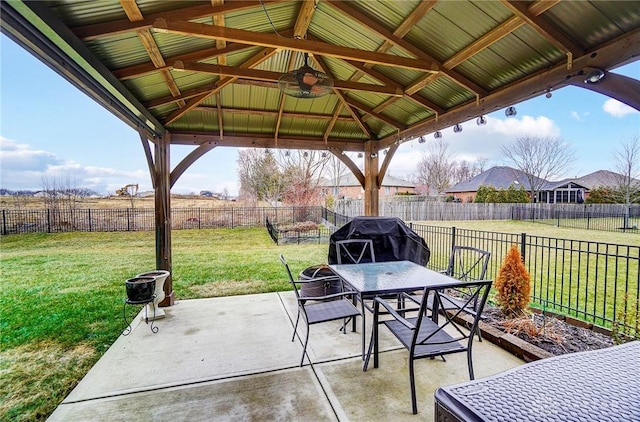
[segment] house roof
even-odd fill
[[[605,170],[600,170],[574,179],[576,182],[590,189],[598,188],[598,187],[615,185],[617,180],[622,176],[619,174],[611,171]]]
[[[549,181],[543,184],[538,190],[545,191],[551,191],[562,188],[569,187],[570,184],[574,188],[578,187],[581,188],[589,189],[588,187],[582,184],[577,182],[576,179],[566,179],[558,181]]]
[[[415,188],[415,184],[405,180],[389,175],[385,175],[382,183],[382,187],[398,187]],[[353,174],[349,173],[340,177],[339,182],[340,187],[349,187],[354,186],[361,187],[361,185],[357,179]],[[320,182],[320,186],[331,187],[335,184],[330,180],[322,178]]]
[[[242,0],[170,1],[164,0],[104,1],[0,1],[1,30],[132,127],[154,140],[171,132],[170,143],[203,147],[202,153],[219,146],[308,149],[328,150],[334,152],[390,149],[417,136],[445,128],[569,84],[584,86],[585,75],[597,68],[607,71],[640,57],[640,12],[636,1],[438,1]],[[279,92],[277,81],[281,74],[302,66],[304,53],[310,53],[310,66],[328,74],[335,82],[331,94],[311,100],[288,97]],[[610,92],[624,96],[624,89]],[[597,84],[609,84],[610,77]]]
[[[480,186],[485,185],[493,186],[497,189],[507,189],[512,185],[518,186],[521,185],[526,189],[530,191],[531,187],[526,174],[519,170],[506,166],[495,166],[481,173],[476,176],[461,182],[448,189],[445,193],[468,192],[476,192]],[[542,180],[537,178],[537,180]]]

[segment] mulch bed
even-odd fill
[[[545,316],[541,314],[533,313],[515,323],[505,317],[499,308],[485,307],[483,314],[483,322],[493,327],[513,335],[554,355],[600,349],[613,346],[614,342],[610,337],[587,328],[579,327],[553,317]]]

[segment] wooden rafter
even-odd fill
[[[415,56],[419,59],[432,63],[445,75],[456,83],[477,94],[482,95],[486,95],[487,91],[470,80],[453,70],[442,69],[441,64],[435,59],[412,44],[388,31],[378,22],[356,9],[346,2],[341,0],[328,0],[330,4],[349,16],[356,20],[361,24],[385,39],[385,40]]]
[[[202,5],[186,7],[172,11],[162,12],[147,15],[145,18],[139,21],[132,22],[128,19],[123,19],[107,22],[79,26],[70,28],[78,38],[85,40],[90,40],[102,37],[136,31],[142,29],[149,29],[153,26],[153,22],[157,19],[161,18],[175,20],[188,20],[224,14],[262,7],[262,4],[276,3],[285,1],[287,0],[234,0],[218,6]]]
[[[291,39],[268,33],[261,33],[226,27],[220,27],[183,21],[174,21],[163,19],[158,19],[153,24],[154,30],[174,34],[212,39],[224,39],[228,41],[281,49],[285,49],[319,55],[359,61],[392,67],[417,70],[425,72],[434,72],[440,68],[437,62],[425,58],[415,59],[340,46],[316,41]]]
[[[524,21],[547,40],[558,48],[566,53],[571,57],[583,54],[583,49],[571,40],[559,30],[546,21],[531,13],[527,9],[526,4],[519,2],[507,0],[502,0],[502,4],[518,17]]]
[[[220,138],[221,139],[223,139],[224,134],[223,113],[221,101],[221,96],[219,91],[215,94],[216,96],[216,101],[217,115]]]
[[[172,67],[177,70],[186,70],[196,72],[207,73],[217,75],[231,76],[240,78],[276,82],[282,73],[255,69],[216,65],[191,62],[176,62]],[[381,85],[369,84],[346,81],[334,80],[334,88],[343,91],[364,91],[400,97],[403,95],[401,88],[391,87]]]
[[[226,26],[224,14],[216,14],[212,16],[212,21],[213,25],[225,27]],[[227,44],[225,40],[216,40],[216,48],[220,50],[225,48]],[[227,65],[227,58],[225,54],[218,56],[218,63],[222,65]],[[220,6],[224,4],[224,0],[211,0],[211,5],[214,7]]]
[[[153,64],[156,68],[161,68],[161,75],[173,97],[179,97],[181,93],[171,74],[166,68],[166,64],[157,44],[149,28],[144,28],[137,31],[137,35],[151,60]],[[142,13],[134,0],[120,0],[121,5],[130,21],[135,22],[143,20],[144,18]],[[184,100],[178,100],[178,105],[183,108],[185,105]]]
[[[518,16],[512,16],[492,30],[487,33],[442,63],[442,66],[448,70],[455,67],[487,48],[512,32],[525,25],[525,21]],[[541,0],[529,5],[528,12],[534,16],[538,16],[545,12],[558,3],[561,0]]]
[[[181,117],[193,108],[195,107],[211,95],[219,91],[224,87],[234,82],[238,78],[232,77],[221,78],[216,84],[215,88],[211,90],[191,98],[185,107],[180,108],[169,115],[165,121],[165,125],[168,125]],[[239,68],[249,68],[263,62],[276,53],[277,49],[263,49],[261,52],[253,56],[240,65]]]
[[[373,136],[370,130],[364,123],[361,118],[349,104],[344,94],[334,87],[333,91],[338,98],[340,103],[344,106],[369,140],[373,137]],[[330,77],[334,78],[322,57],[314,57],[315,60],[320,69]]]
[[[251,109],[244,109],[226,108],[224,109],[224,113],[244,115],[263,116],[274,117],[278,115],[279,111]],[[333,119],[333,116],[329,114],[320,114],[285,112],[282,113],[283,118],[295,119],[296,118],[304,119],[325,120],[329,121]],[[216,111],[218,107],[205,106],[199,105],[193,109],[193,111],[212,112]],[[340,116],[336,120],[343,121],[352,121],[351,117]]]
[[[368,115],[381,121],[397,129],[401,129],[402,130],[406,128],[406,126],[380,113],[375,113],[374,110],[358,101],[354,99],[350,98],[345,98],[346,102],[350,105],[360,110]]]

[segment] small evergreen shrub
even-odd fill
[[[516,317],[524,314],[528,306],[530,298],[530,276],[523,263],[517,245],[512,245],[504,260],[494,284],[497,294],[496,298],[499,305],[505,315],[509,317]]]

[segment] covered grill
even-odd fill
[[[400,219],[395,217],[355,217],[352,221],[346,224],[330,236],[328,259],[329,264],[337,264],[336,241],[351,239],[372,239],[375,258],[377,262],[408,260],[423,266],[428,263],[430,256],[430,251],[424,240]]]

